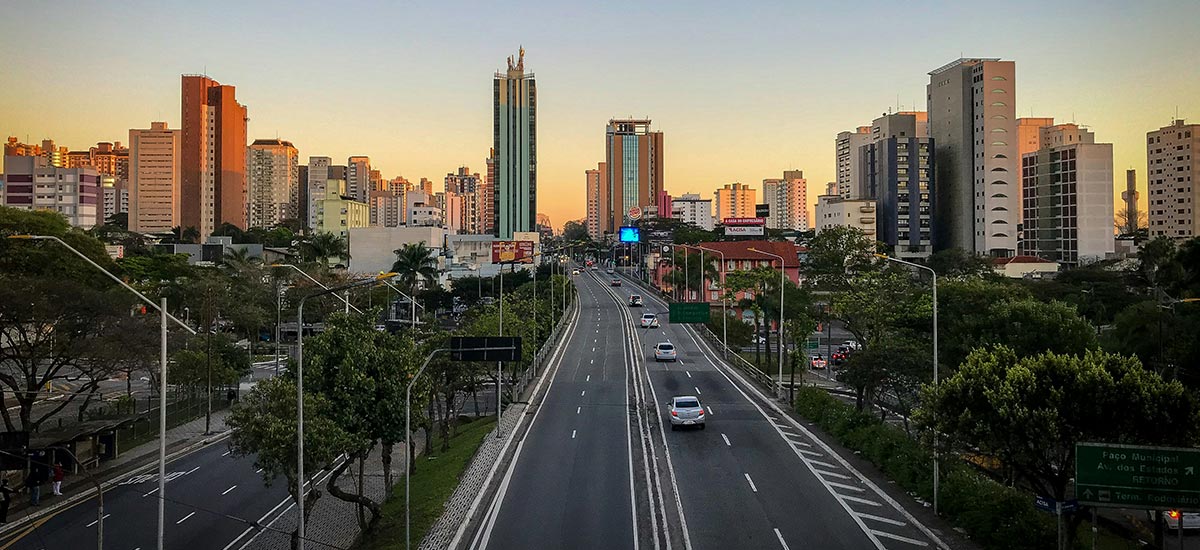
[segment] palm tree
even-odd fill
[[[319,262],[327,266],[330,258],[336,258],[345,262],[350,258],[346,238],[327,232],[325,233],[318,233],[300,242],[298,246],[298,251],[303,260],[310,262]]]
[[[229,269],[236,273],[241,272],[247,268],[259,265],[263,262],[261,258],[248,256],[248,247],[242,247],[240,248],[226,248],[220,261],[220,265]]]
[[[399,274],[398,279],[409,291],[410,295],[416,290],[420,280],[433,281],[437,276],[437,261],[433,254],[432,250],[423,243],[410,243],[394,251],[397,258],[392,267],[392,271]]]

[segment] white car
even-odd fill
[[[811,358],[810,363],[810,367],[813,369],[825,369],[827,365],[827,362],[822,356],[818,355]]]
[[[573,269],[572,271],[572,275],[579,275],[580,273],[581,272],[577,269]]]
[[[655,314],[651,313],[646,313],[641,316],[640,322],[640,328],[655,328],[659,327],[659,322]]]
[[[677,359],[676,350],[672,343],[666,342],[655,344],[654,353],[656,362],[669,361],[674,363]]]
[[[1200,529],[1200,513],[1186,512],[1180,512],[1176,510],[1170,510],[1163,514],[1166,529],[1174,531],[1179,528],[1180,516],[1182,516],[1183,522],[1183,528],[1185,531],[1189,530]]]
[[[698,426],[702,431],[705,427],[705,411],[699,402],[697,397],[691,396],[675,396],[669,404],[670,408],[669,412],[670,414],[671,427],[673,431],[686,426]]]

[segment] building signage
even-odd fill
[[[637,220],[641,218],[643,213],[642,208],[638,206],[631,206],[628,211],[628,217],[632,220]]]
[[[763,218],[770,217],[770,204],[769,203],[765,204],[756,204],[755,209],[755,213],[757,217]]]
[[[1200,511],[1200,449],[1089,443],[1077,443],[1076,448],[1076,495],[1080,502],[1097,506]]]
[[[497,264],[526,263],[533,263],[534,245],[534,241],[493,241],[492,246],[492,262]]]
[[[764,227],[760,226],[742,225],[744,226],[734,225],[728,225],[724,227],[725,236],[760,236],[764,235]]]
[[[756,217],[752,218],[723,218],[723,224],[727,226],[733,225],[738,226],[761,226],[765,225],[765,218],[761,217]]]

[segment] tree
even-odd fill
[[[927,265],[935,271],[940,278],[974,278],[997,279],[1002,277],[995,272],[989,259],[984,256],[969,253],[960,248],[955,247],[935,252],[929,257]]]
[[[284,477],[293,500],[300,494],[296,469],[298,453],[297,444],[297,399],[295,382],[291,375],[262,380],[233,408],[226,421],[232,432],[229,445],[235,457],[252,456],[256,466],[262,470],[261,474],[265,484],[269,485],[275,478]],[[304,455],[307,473],[331,466],[346,449],[361,446],[362,442],[353,435],[341,429],[333,419],[337,412],[328,400],[319,394],[305,392]],[[310,515],[321,493],[314,484],[305,495],[305,517]],[[298,529],[292,533],[292,549],[297,547]]]
[[[201,235],[198,229],[193,226],[189,226],[181,231],[178,242],[185,243],[198,243]]]
[[[397,278],[401,287],[406,289],[410,295],[414,294],[422,280],[428,282],[435,281],[437,277],[437,261],[431,249],[422,242],[405,244],[402,248],[394,250],[396,260],[392,267],[392,271],[399,274]]]
[[[128,212],[118,212],[106,219],[104,223],[107,225],[114,226],[123,230],[128,230]]]
[[[586,241],[590,240],[587,228],[585,224],[578,221],[569,221],[565,223],[563,231],[563,240],[568,241]]]
[[[1119,234],[1123,236],[1136,236],[1140,229],[1148,227],[1148,216],[1146,211],[1141,209],[1136,208],[1131,211],[1128,207],[1122,207],[1115,215],[1114,225]]]
[[[86,286],[96,289],[108,289],[114,284],[109,278],[57,243],[3,238],[12,235],[42,235],[58,237],[110,272],[116,271],[116,266],[105,250],[104,244],[84,231],[70,226],[62,215],[47,211],[29,211],[0,206],[0,275],[22,275],[45,280],[69,279],[83,282]]]
[[[297,244],[298,253],[303,261],[319,263],[324,266],[328,266],[330,259],[336,259],[346,263],[350,258],[348,244],[345,238],[334,234],[326,232],[327,233],[318,233],[300,241]]]
[[[719,259],[718,255],[710,253],[703,256],[704,261],[702,266],[701,255],[694,251],[683,249],[678,249],[673,258],[673,268],[665,278],[668,283],[675,287],[689,291],[681,294],[680,298],[684,301],[690,301],[698,297],[702,301],[708,301],[702,288],[701,273],[711,282],[719,279],[719,273],[715,264]],[[687,297],[683,294],[692,294]]]
[[[224,334],[196,336],[187,348],[176,351],[173,357],[171,369],[168,374],[168,380],[171,384],[194,388],[207,388],[210,382],[215,386],[226,386],[234,384],[251,372],[250,358],[247,352],[236,345],[232,338]]]
[[[854,274],[878,269],[873,255],[877,250],[877,243],[871,239],[860,229],[847,226],[835,226],[821,231],[810,240],[808,253],[801,267],[807,281],[818,289],[827,290],[840,290],[847,287],[851,278]]]
[[[1062,302],[1042,302],[1031,299],[1019,299],[992,303],[987,308],[965,318],[962,324],[956,326],[944,325],[940,334],[948,335],[941,350],[945,358],[943,362],[953,369],[975,348],[997,344],[1005,344],[1021,357],[1034,355],[1047,351],[1068,354],[1080,354],[1099,347],[1094,328],[1076,312],[1075,308]]]
[[[231,247],[224,250],[220,263],[221,266],[236,273],[244,271],[252,267],[260,266],[263,259],[249,256],[249,249],[246,247]]]
[[[1096,351],[1075,355],[1044,353],[1022,358],[1012,349],[1002,345],[974,351],[952,376],[924,389],[921,407],[916,412],[916,422],[930,434],[939,433],[942,451],[959,451],[993,457],[1038,494],[1048,495],[1060,501],[1067,498],[1067,489],[1074,472],[1075,446],[1079,441],[1189,446],[1196,442],[1200,417],[1194,400],[1177,381],[1168,382],[1143,368],[1138,359]],[[1075,526],[1083,515],[1076,515]]]

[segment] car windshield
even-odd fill
[[[690,399],[688,400],[678,400],[674,403],[676,408],[698,408],[699,404],[697,400]]]

